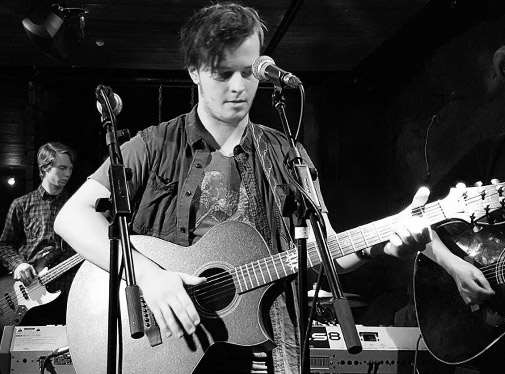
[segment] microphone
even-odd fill
[[[122,108],[122,101],[119,95],[115,94],[109,86],[100,85],[95,89],[95,94],[97,99],[97,103],[96,105],[99,113],[103,115],[102,109],[103,107],[107,108],[104,97],[103,98],[102,92],[108,98],[113,114],[117,116],[121,112]]]
[[[285,86],[296,88],[302,84],[299,78],[292,74],[276,66],[274,61],[271,57],[267,56],[259,56],[253,64],[252,68],[253,74],[258,80],[263,81],[270,81],[276,86],[281,88]]]

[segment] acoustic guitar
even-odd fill
[[[444,240],[451,251],[458,256],[470,262],[480,269],[495,291],[495,296],[481,305],[467,305],[461,297],[454,279],[439,265],[422,254],[417,255],[414,268],[414,300],[420,330],[427,347],[434,357],[445,363],[454,365],[468,363],[477,367],[487,362],[505,343],[501,339],[505,333],[505,299],[504,295],[505,273],[505,237],[503,224],[497,225],[471,226],[454,236],[451,243]]]
[[[189,247],[182,247],[156,238],[144,236],[131,236],[133,247],[164,268],[206,277],[208,281],[203,285],[188,287],[188,292],[201,316],[201,323],[194,334],[180,339],[162,337],[148,308],[144,303],[145,336],[139,339],[130,338],[123,282],[120,288],[122,347],[123,345],[122,363],[123,373],[140,373],[187,374],[193,372],[204,355],[214,345],[229,344],[256,347],[266,350],[272,349],[274,345],[264,321],[270,302],[276,295],[278,281],[295,275],[298,269],[296,249],[269,256],[268,248],[262,237],[253,227],[241,222],[225,222],[214,227],[195,244]],[[67,313],[67,333],[73,364],[78,374],[106,373],[107,358],[108,273],[86,261],[76,274],[70,291]],[[394,227],[404,215],[422,215],[432,224],[456,217],[470,219],[501,207],[501,192],[494,185],[480,188],[453,189],[445,199],[334,235],[327,238],[332,258],[336,259],[388,240],[394,231]],[[308,268],[319,265],[321,260],[314,242],[308,242],[307,247]]]

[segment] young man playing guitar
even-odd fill
[[[164,123],[146,129],[122,146],[124,164],[133,171],[129,192],[138,207],[131,224],[134,233],[157,237],[184,247],[194,245],[210,230],[226,222],[244,222],[254,227],[265,241],[271,255],[289,250],[292,233],[292,220],[283,216],[279,201],[284,202],[287,194],[295,193],[282,164],[288,148],[288,142],[280,132],[250,122],[249,113],[259,83],[252,73],[252,65],[260,55],[264,39],[264,24],[254,9],[231,3],[211,5],[195,13],[184,26],[181,33],[181,49],[185,66],[198,91],[198,103],[191,112]],[[293,374],[299,372],[299,346],[296,316],[296,295],[291,283],[283,283],[281,293],[270,306],[269,315],[276,347],[268,352],[243,347],[229,346],[219,351],[208,352],[196,370],[207,373],[262,373]],[[133,253],[137,281],[147,305],[154,315],[164,338],[184,340],[198,339],[201,317],[187,291],[188,287],[202,285],[206,278],[163,268],[135,249]],[[107,161],[91,176],[62,209],[55,222],[56,232],[89,261],[107,271],[109,264],[108,219],[94,209],[97,199],[110,197]],[[412,219],[398,229],[388,244],[373,249],[379,253],[398,255],[422,250],[431,238],[429,228],[418,219]],[[351,254],[337,260],[337,270],[348,271],[360,265],[371,252],[367,248],[364,255]],[[174,357],[170,366],[175,368],[186,363]],[[300,145],[301,156],[310,164],[310,158]],[[335,233],[327,221],[328,236]],[[317,180],[316,189],[320,196]]]
[[[13,272],[12,277],[17,281],[21,281],[26,287],[33,283],[38,275],[38,270],[54,263],[56,259],[58,263],[76,253],[71,248],[62,245],[62,241],[55,234],[53,225],[56,216],[63,205],[70,197],[65,187],[71,176],[75,159],[75,154],[74,150],[59,142],[51,142],[43,145],[39,148],[37,155],[39,174],[42,180],[40,186],[34,191],[18,198],[13,201],[10,207],[3,232],[0,238],[0,257],[4,266],[9,270]],[[53,291],[60,290],[64,293],[54,301],[33,311],[23,318],[22,325],[65,324],[66,297],[72,280],[72,275],[69,271],[50,285]]]

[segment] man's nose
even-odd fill
[[[235,92],[240,92],[244,90],[245,86],[245,80],[241,73],[239,72],[235,72],[230,79],[229,82],[231,90]]]

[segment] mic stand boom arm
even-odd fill
[[[107,358],[107,374],[115,374],[116,370],[117,333],[119,316],[119,268],[118,264],[119,250],[119,242],[121,245],[127,285],[125,289],[131,337],[135,339],[142,337],[144,333],[140,300],[140,290],[136,282],[133,264],[132,253],[127,224],[127,220],[131,215],[131,210],[127,180],[131,178],[131,170],[125,168],[122,157],[117,136],[116,119],[107,96],[103,89],[100,85],[97,91],[97,99],[102,105],[102,125],[106,131],[106,141],[110,156],[109,178],[111,190],[111,199],[98,199],[95,207],[97,211],[104,211],[109,210],[113,219],[109,227],[110,250],[109,279],[108,345]]]
[[[294,165],[295,175],[299,185],[303,188],[301,203],[305,212],[305,217],[308,217],[315,237],[318,251],[334,298],[333,307],[345,341],[348,352],[354,354],[361,352],[362,348],[348,301],[343,293],[335,266],[323,231],[323,227],[319,218],[322,214],[316,215],[314,208],[317,208],[320,212],[320,206],[319,202],[308,166],[303,161],[292,137],[285,112],[285,101],[282,92],[282,88],[276,87],[273,94],[273,104],[279,115],[290,149],[290,162]],[[306,271],[306,261],[306,256],[300,256],[305,259],[298,264],[299,268],[299,274]],[[301,323],[300,328],[301,334],[304,330],[304,327]],[[303,91],[303,86],[299,84],[299,89]],[[306,323],[306,318],[300,322]],[[306,293],[306,288],[301,291]],[[309,197],[312,203],[307,200]]]

